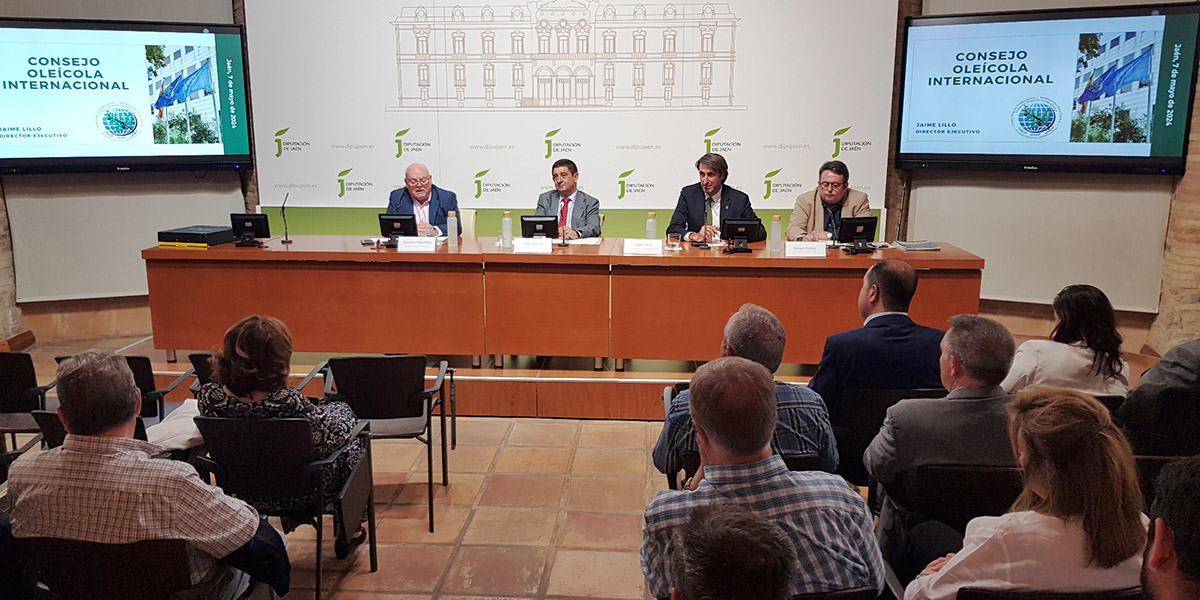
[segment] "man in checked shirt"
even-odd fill
[[[208,581],[220,588],[213,598],[236,598],[246,590],[250,576],[272,586],[281,596],[289,590],[290,566],[282,536],[245,503],[202,481],[192,466],[184,462],[150,458],[162,451],[157,445],[133,439],[136,416],[140,411],[141,397],[124,357],[93,350],[63,360],[57,369],[58,413],[68,432],[62,446],[42,453],[25,454],[11,466],[8,485],[14,500],[11,524],[14,537],[51,537],[102,543],[130,543],[147,539],[182,539],[188,542],[189,568],[193,585]]]
[[[760,364],[740,357],[722,357],[699,367],[691,381],[689,402],[702,464],[689,490],[662,490],[646,508],[641,557],[650,595],[660,599],[671,594],[667,561],[675,550],[674,531],[685,523],[695,507],[719,501],[737,503],[774,523],[788,536],[796,552],[796,575],[790,586],[789,595],[826,592],[863,587],[882,588],[884,573],[880,551],[873,532],[873,521],[863,499],[840,477],[820,471],[791,472],[769,446],[777,415],[774,383],[770,372]]]

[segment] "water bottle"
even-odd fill
[[[447,216],[447,225],[446,229],[447,239],[447,245],[450,247],[458,247],[458,219],[456,215],[456,211],[448,211]]]
[[[783,250],[784,246],[782,238],[782,234],[781,215],[776,214],[772,216],[772,221],[770,227],[768,249],[771,252],[778,252]]]
[[[656,212],[648,212],[648,217],[646,221],[646,239],[657,239],[657,233]]]
[[[511,248],[513,245],[513,221],[511,215],[511,211],[503,211],[502,224],[502,247],[507,248]]]

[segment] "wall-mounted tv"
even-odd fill
[[[1196,73],[1197,35],[1200,30],[1200,3],[1089,9],[997,13],[909,18],[906,23],[897,165],[903,169],[952,169],[1150,173],[1180,174],[1184,170]]]
[[[234,25],[0,18],[0,174],[173,170],[249,169],[252,165],[248,111],[248,83],[242,26]]]

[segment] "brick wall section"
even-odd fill
[[[1162,283],[1158,316],[1152,325],[1147,344],[1160,354],[1181,343],[1200,338],[1200,117],[1200,106],[1194,99],[1186,175],[1178,181],[1172,198],[1162,265]]]
[[[247,212],[254,212],[259,204],[259,200],[257,170],[240,171],[241,185],[245,200],[245,207]],[[236,24],[246,25],[245,16],[245,5],[244,0],[232,0],[233,20]],[[247,122],[250,129],[250,143],[251,155],[256,157],[253,118],[254,113],[251,98],[247,97],[246,101],[249,117]]]
[[[15,272],[13,252],[7,213],[6,199],[4,195],[2,182],[0,182],[0,339],[6,339],[12,337],[23,329],[23,322],[21,310],[16,306],[15,285]]]
[[[906,173],[895,169],[894,158],[899,135],[889,135],[885,197],[886,219],[884,232],[881,238],[887,241],[898,239],[906,239],[907,235],[897,233],[907,231],[907,215],[908,193]],[[922,15],[923,0],[898,0],[898,12],[893,91],[889,132],[899,132],[899,102],[901,95],[901,78],[905,17]]]

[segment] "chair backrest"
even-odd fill
[[[28,353],[20,352],[0,352],[0,413],[23,413],[32,411],[40,408],[37,395],[28,391],[38,386],[32,357]]]
[[[1108,408],[1111,413],[1115,414],[1119,409],[1126,399],[1126,396],[1122,395],[1098,395],[1094,397]]]
[[[425,384],[426,355],[390,355],[386,356],[343,357],[330,358],[328,364],[337,393],[351,406],[359,419],[390,419],[420,417],[425,416],[426,405],[422,396]]]
[[[157,389],[150,357],[138,355],[125,355],[127,363],[134,375],[135,384],[141,392],[143,398],[141,416],[149,418],[158,416],[157,401],[150,401]]]
[[[315,457],[309,421],[301,418],[267,418],[253,419],[205,417],[194,417],[210,457],[217,465],[217,483],[227,494],[244,497],[273,498],[310,496],[321,488],[320,473],[309,467]]]
[[[962,532],[970,520],[979,516],[998,516],[1007,512],[1022,490],[1021,470],[1017,467],[953,465],[926,465],[901,473],[895,481],[884,486],[889,496],[898,504],[911,511],[933,518]]]
[[[870,442],[879,431],[886,416],[886,410],[901,400],[911,398],[937,398],[945,396],[948,392],[941,388],[901,389],[863,389],[856,388],[843,390],[836,416],[831,414],[831,421],[833,425],[842,427],[854,433],[864,446]]]
[[[57,412],[48,410],[34,410],[32,415],[42,434],[42,438],[47,448],[56,448],[63,444],[67,432]],[[136,418],[134,434],[134,439],[147,441],[147,435],[144,421],[139,414]]]
[[[1139,485],[1144,499],[1144,510],[1148,513],[1156,494],[1157,480],[1160,472],[1165,465],[1182,457],[1172,456],[1135,456],[1135,463],[1138,473]]]
[[[802,594],[797,594],[793,596],[793,600],[872,600],[879,596],[879,590],[873,587],[863,587],[829,592]]]
[[[213,370],[210,360],[213,353],[203,352],[201,353],[191,353],[188,357],[194,369],[198,385],[203,385],[211,382]]]
[[[476,209],[466,209],[460,208],[458,214],[460,220],[460,224],[462,228],[463,236],[472,238],[477,237],[476,232]]]
[[[169,598],[173,592],[191,586],[186,544],[184,540],[166,539],[145,540],[126,544],[111,544],[52,538],[21,538],[20,543],[29,550],[40,572],[40,581],[46,584],[56,596],[65,600],[85,599],[111,599],[155,600]]]
[[[815,454],[788,454],[781,456],[790,471],[805,471],[820,470],[820,462],[819,457]],[[681,461],[683,465],[683,469],[686,477],[690,478],[698,471],[700,464],[700,455],[695,452],[683,452],[681,455]]]
[[[956,596],[957,600],[1136,600],[1142,597],[1142,591],[1139,587],[1111,590],[1084,592],[1067,592],[1016,590],[993,590],[969,587],[959,588]]]

